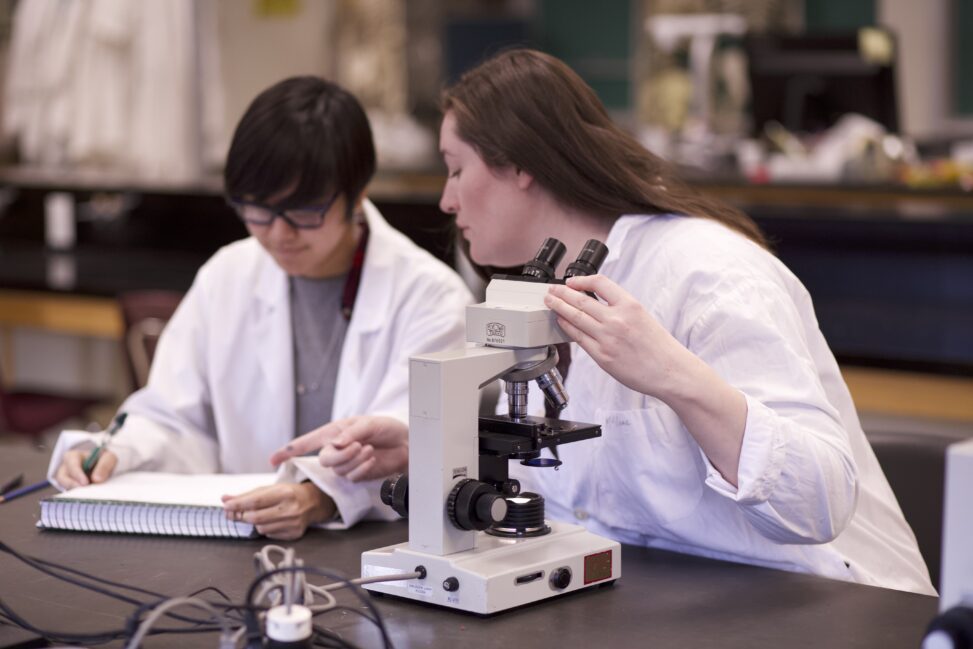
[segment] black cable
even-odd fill
[[[39,571],[52,577],[112,598],[118,599],[130,604],[141,605],[142,601],[106,590],[57,573],[53,569],[49,568],[41,562],[27,555],[22,554],[0,541],[0,550],[5,552],[31,567]],[[97,581],[98,578],[85,574],[85,577]],[[70,568],[69,572],[80,572]]]
[[[9,554],[29,566],[54,578],[129,604],[137,607],[137,613],[146,607],[153,608],[170,597],[165,595],[137,587],[99,577],[80,570],[21,553],[4,543],[0,540],[0,550]],[[154,603],[144,602],[140,600],[106,590],[87,583],[59,574],[54,570],[59,570],[80,576],[90,580],[150,595],[158,600]],[[198,625],[209,622],[208,618],[204,619],[194,618],[185,614],[177,613],[166,613],[167,616],[177,620]],[[217,588],[211,586],[203,588],[199,592],[214,590],[226,599],[231,599]]]
[[[312,638],[312,644],[316,646],[341,649],[361,649],[359,646],[343,638],[336,633],[326,628],[315,625],[311,625],[315,635]]]
[[[271,570],[260,575],[252,581],[246,596],[247,605],[253,605],[253,597],[260,583],[273,575],[287,573],[307,573],[327,578],[344,584],[349,587],[359,600],[374,614],[374,618],[370,620],[380,631],[385,649],[394,649],[383,620],[379,612],[364,589],[340,574],[312,566],[290,566]]]
[[[19,615],[0,599],[0,619],[42,636],[55,643],[97,645],[132,636],[140,623],[142,614],[171,598],[149,590],[110,580],[49,561],[22,554],[0,540],[0,552],[5,552],[28,566],[53,578],[134,606],[136,610],[127,620],[126,628],[86,633],[69,633],[37,627]],[[319,615],[335,610],[341,610],[357,614],[376,626],[381,635],[385,649],[394,648],[380,613],[362,587],[339,574],[311,566],[292,566],[272,570],[262,574],[250,583],[245,604],[233,604],[231,598],[218,588],[210,586],[195,591],[190,598],[211,590],[223,598],[225,602],[206,602],[228,612],[233,611],[247,629],[246,638],[248,647],[262,646],[263,635],[256,613],[268,608],[254,604],[252,600],[258,585],[265,579],[276,574],[301,572],[325,577],[342,583],[350,589],[372,615],[363,610],[344,606],[337,606],[314,614]],[[165,616],[194,625],[190,628],[174,627],[151,629],[148,635],[198,633],[220,631],[222,627],[211,624],[209,619],[204,620],[168,612]],[[336,647],[343,649],[361,649],[356,645],[323,628],[315,627],[314,643],[319,646]],[[101,584],[131,591],[156,598],[156,602],[145,602],[69,576],[68,574]]]
[[[36,626],[21,617],[0,599],[0,609],[6,617],[14,622],[17,626],[42,636],[46,639],[61,644],[103,644],[124,637],[124,630],[115,630],[81,634],[70,634],[57,631],[46,630]]]
[[[131,637],[138,625],[138,616],[145,607],[153,608],[170,597],[136,587],[104,579],[79,570],[20,553],[0,540],[0,551],[5,552],[30,567],[51,577],[123,602],[136,606],[136,612],[128,621],[127,628],[86,634],[72,634],[59,631],[40,628],[23,618],[0,599],[0,609],[12,623],[58,643],[77,644],[100,644],[120,638]],[[77,575],[93,581],[110,584],[114,586],[153,595],[159,599],[156,603],[149,603],[95,586],[89,583],[60,574],[57,570]],[[193,628],[168,628],[152,633],[190,633],[220,630],[219,626],[202,627],[211,620],[194,618],[181,614],[166,614],[176,620],[194,624]],[[226,595],[214,587],[206,587],[199,592],[211,589],[216,591],[226,598]]]
[[[316,647],[326,647],[330,649],[362,649],[350,640],[346,640],[336,633],[320,626],[315,625],[310,628],[314,629],[314,635],[311,636],[311,644]]]
[[[164,595],[138,587],[114,581],[76,569],[39,558],[28,555],[22,555],[38,563],[53,569],[57,569],[90,579],[94,581],[124,589],[130,590],[155,597],[160,598],[165,597]],[[1,541],[0,545],[3,545]]]

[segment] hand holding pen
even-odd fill
[[[69,450],[65,453],[61,463],[54,476],[56,481],[67,490],[92,483],[100,483],[106,481],[111,475],[117,463],[117,456],[109,450],[108,445],[111,439],[124,423],[127,413],[119,413],[109,427],[101,444],[90,451]]]

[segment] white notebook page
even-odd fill
[[[58,500],[82,500],[135,502],[170,505],[185,505],[222,507],[221,495],[238,495],[255,488],[276,483],[276,473],[248,474],[180,474],[149,472],[130,472],[113,477],[104,483],[78,487],[52,497]]]

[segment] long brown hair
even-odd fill
[[[649,214],[670,213],[714,219],[739,232],[766,248],[766,241],[758,226],[744,213],[713,198],[707,197],[678,180],[664,161],[647,150],[614,123],[592,89],[561,60],[533,49],[508,49],[464,74],[457,83],[443,92],[441,109],[454,112],[459,137],[474,147],[487,165],[494,168],[513,166],[529,173],[564,205],[613,220],[623,214]]]

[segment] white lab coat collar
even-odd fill
[[[375,330],[381,326],[386,314],[374,308],[387,303],[391,288],[391,282],[383,281],[392,270],[390,260],[395,258],[388,254],[389,246],[395,243],[387,234],[392,231],[391,226],[382,218],[373,204],[366,199],[363,204],[365,218],[369,228],[369,236],[356,303],[364,308],[354,309],[349,328],[362,332]],[[277,311],[278,306],[286,310],[289,305],[287,274],[267,255],[259,274],[255,289],[255,295],[262,304],[261,317]]]
[[[613,224],[605,243],[609,250],[608,254],[601,268],[601,272],[608,270],[622,257],[628,232],[638,224],[654,217],[645,215],[621,215]]]
[[[395,231],[384,219],[372,203],[366,199],[363,203],[363,210],[369,229],[369,236],[356,303],[349,326],[349,334],[353,330],[359,333],[375,331],[383,326],[389,316],[386,310],[394,283],[391,275],[394,271],[393,264],[395,257],[390,249],[395,243],[394,237],[388,236]]]
[[[365,218],[369,228],[369,235],[358,293],[341,354],[335,396],[335,417],[344,416],[338,405],[348,402],[346,394],[355,394],[358,387],[353,366],[359,361],[354,351],[360,346],[347,343],[380,329],[388,319],[388,310],[394,283],[394,261],[396,257],[389,248],[396,243],[395,232],[369,200],[363,202]],[[264,262],[259,272],[255,288],[258,307],[255,317],[255,330],[261,342],[257,351],[262,369],[265,373],[281,417],[293,427],[294,397],[292,389],[294,372],[291,321],[287,275],[267,253],[263,253]]]

